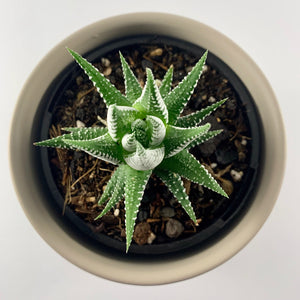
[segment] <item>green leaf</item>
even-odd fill
[[[186,148],[187,150],[191,149],[191,148],[203,143],[214,137],[222,132],[224,130],[211,130],[213,131],[208,131],[208,132],[202,135],[191,142]]]
[[[154,78],[152,72],[149,68],[146,69],[147,77],[147,81],[142,93],[141,97],[137,99],[135,103],[134,102],[133,107],[142,112],[143,112],[148,115],[152,115],[157,117],[164,121],[164,123],[168,123],[168,113],[167,108],[161,96],[158,88],[154,80]]]
[[[122,154],[122,149],[120,145],[113,141],[108,132],[98,138],[90,140],[62,140],[67,144],[72,147],[83,151],[99,159],[109,162],[113,164],[118,164],[123,161]]]
[[[154,172],[166,185],[173,194],[174,196],[182,206],[192,220],[196,223],[196,217],[193,209],[189,200],[188,196],[185,191],[185,189],[183,185],[183,183],[179,175],[169,171],[157,170],[157,168]]]
[[[150,147],[155,147],[160,145],[164,139],[166,134],[166,128],[162,120],[154,116],[147,116],[146,121],[148,125],[150,139],[149,144]]]
[[[124,183],[125,175],[124,173],[125,165],[119,165],[121,166],[117,169],[118,171],[114,185],[111,191],[111,197],[107,204],[101,213],[95,220],[102,217],[104,215],[112,208],[122,199],[124,193],[125,181]]]
[[[152,171],[151,170],[145,171],[138,171],[133,169],[126,165],[125,175],[126,173],[125,184],[125,216],[126,238],[126,252],[128,252],[129,247],[131,243],[133,235],[135,222],[139,208],[141,200],[143,196],[144,190]]]
[[[159,89],[161,95],[163,99],[165,98],[170,91],[171,90],[173,75],[173,67],[171,66],[166,73],[162,81],[162,83]]]
[[[143,115],[138,111],[135,108],[126,106],[118,106],[114,104],[114,105],[109,106],[107,114],[107,123],[108,131],[113,140],[116,141],[120,139],[124,136],[124,134],[130,131],[131,127],[131,123],[137,119],[143,117]]]
[[[73,50],[67,48],[67,49],[76,61],[89,77],[92,82],[97,89],[107,106],[115,104],[122,106],[131,106],[131,104],[121,92],[112,84],[111,84],[109,80],[105,78],[105,76],[98,71],[94,66]]]
[[[127,100],[132,104],[133,103],[141,96],[142,92],[142,88],[137,79],[133,73],[125,59],[121,53],[120,51],[119,53],[125,82],[125,88]]]
[[[179,152],[183,150],[185,148],[195,139],[206,133],[210,128],[210,124],[208,123],[202,126],[189,128],[182,128],[169,125],[166,131],[166,135],[164,140],[165,150],[165,157],[167,158],[175,155]]]
[[[202,109],[201,110],[191,114],[178,118],[176,122],[176,126],[183,127],[187,127],[194,126],[200,123],[203,119],[209,115],[224,103],[225,103],[228,98],[226,98],[209,106]]]
[[[227,194],[224,191],[212,176],[208,172],[195,158],[195,157],[186,150],[183,150],[176,155],[166,159],[158,166],[158,169],[168,170],[174,172],[183,177],[194,182],[204,186],[228,198]]]
[[[58,148],[71,149],[76,149],[69,144],[64,141],[65,140],[86,140],[93,139],[99,137],[107,132],[107,128],[94,127],[86,128],[76,128],[67,127],[69,128],[64,128],[63,130],[71,132],[71,133],[66,134],[50,139],[39,142],[34,143],[34,145],[39,146],[54,147]]]
[[[205,63],[207,55],[207,50],[188,75],[168,94],[164,100],[168,110],[169,114],[169,124],[174,124],[179,116],[182,110],[190,98],[196,86],[202,72],[203,67]]]
[[[162,146],[158,148],[150,149],[151,148],[145,149],[142,145],[142,144],[137,141],[136,142],[136,151],[133,153],[124,156],[124,159],[129,166],[134,169],[142,171],[151,170],[161,163],[164,158],[165,150],[164,151],[164,146]]]
[[[107,183],[106,187],[103,193],[98,201],[98,205],[100,205],[106,202],[112,195],[118,180],[121,175],[123,171],[123,169],[122,171],[123,165],[121,165],[117,168],[116,168],[112,175],[110,179]]]

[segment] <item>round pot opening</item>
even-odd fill
[[[62,216],[64,200],[55,182],[51,166],[49,162],[49,150],[44,148],[34,148],[33,150],[37,157],[35,170],[39,175],[40,184],[44,189],[44,199],[42,199],[57,222],[72,236],[88,247],[96,251],[103,252],[109,255],[130,259],[164,259],[166,254],[169,258],[175,257],[203,249],[224,236],[237,224],[250,207],[256,191],[256,187],[259,183],[261,170],[260,166],[263,150],[263,133],[260,118],[253,100],[246,87],[234,72],[221,60],[212,53],[208,54],[207,64],[217,71],[229,81],[237,97],[237,102],[243,113],[251,138],[248,142],[250,151],[247,160],[248,167],[244,174],[239,188],[234,194],[226,208],[218,217],[210,222],[203,230],[183,239],[176,240],[159,244],[145,245],[140,246],[135,244],[131,245],[129,253],[125,255],[125,243],[109,237],[101,233],[97,233],[68,206]],[[74,82],[81,71],[74,61],[63,70],[51,84],[42,98],[40,105],[35,117],[32,135],[32,142],[47,139],[54,112],[63,100],[65,92],[69,89],[70,82]],[[167,45],[181,49],[198,58],[203,54],[204,49],[185,41],[163,36],[134,36],[112,41],[102,46],[82,54],[88,61],[95,62],[115,49],[121,50],[135,47],[140,44],[155,45]]]

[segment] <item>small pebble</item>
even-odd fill
[[[235,182],[237,182],[241,181],[243,174],[244,174],[243,171],[237,171],[233,169],[233,170],[230,171],[230,174]]]
[[[177,220],[173,219],[169,219],[167,223],[166,224],[165,233],[168,237],[172,238],[176,238],[180,236],[180,235],[184,230],[184,226]]]
[[[107,67],[103,72],[103,75],[108,76],[112,73],[112,68],[111,67]]]
[[[163,53],[163,49],[162,48],[158,48],[150,52],[150,55],[151,57],[156,56],[161,56]]]
[[[145,210],[140,210],[138,213],[138,214],[137,218],[139,222],[145,221],[148,217],[148,212]]]
[[[246,139],[242,139],[241,144],[244,146],[248,145],[247,144],[247,140]]]
[[[151,243],[155,240],[156,236],[153,232],[151,232],[149,238],[148,236],[147,243],[149,244],[153,244]]]
[[[214,162],[210,164],[210,167],[213,169],[217,167],[217,163]]]
[[[120,210],[119,209],[115,209],[114,212],[114,216],[117,217],[119,216]]]
[[[139,245],[143,245],[147,243],[148,241],[148,239],[151,235],[151,228],[150,224],[146,222],[143,222],[136,225],[134,230],[133,237],[134,241]]]
[[[104,67],[109,67],[110,65],[110,60],[106,58],[102,57],[104,58],[101,58],[101,62]]]
[[[210,96],[208,100],[209,103],[215,103],[216,101],[216,99],[212,96]]]
[[[170,217],[170,218],[175,216],[175,212],[174,208],[170,207],[163,207],[160,211],[160,216],[165,217]]]
[[[76,121],[76,127],[79,128],[84,128],[85,127],[85,123],[81,122],[83,121],[77,120]]]
[[[208,66],[206,65],[204,65],[202,71],[202,73],[204,73],[208,71]]]

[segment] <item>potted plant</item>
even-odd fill
[[[22,101],[17,108],[12,130],[11,153],[13,158],[12,167],[17,190],[22,194],[21,201],[27,214],[36,228],[51,246],[74,263],[98,275],[118,281],[142,284],[161,283],[178,280],[202,273],[229,258],[247,243],[263,223],[274,204],[281,176],[275,177],[270,176],[280,166],[273,164],[272,160],[280,161],[284,165],[284,147],[274,137],[274,127],[278,129],[276,133],[284,140],[281,121],[274,97],[270,88],[262,75],[253,63],[240,49],[227,39],[206,26],[187,19],[169,15],[157,14],[153,23],[151,14],[135,14],[116,17],[112,26],[110,20],[105,20],[79,31],[53,50],[32,76],[21,95]],[[55,78],[59,73],[62,81],[67,80],[61,72],[68,64],[69,60],[64,52],[67,45],[83,54],[90,52],[101,45],[107,48],[108,42],[123,39],[127,36],[138,38],[142,35],[177,38],[197,44],[218,56],[235,72],[235,77],[239,77],[237,87],[241,85],[245,86],[243,97],[249,96],[247,89],[254,100],[252,110],[258,109],[252,129],[253,139],[262,140],[263,147],[251,147],[252,153],[259,157],[251,166],[255,185],[243,193],[244,198],[250,200],[243,203],[239,218],[232,214],[219,220],[229,220],[225,227],[219,222],[213,224],[214,232],[206,241],[186,246],[193,238],[183,239],[184,247],[170,255],[159,247],[155,247],[159,256],[148,258],[150,251],[136,250],[130,257],[131,247],[128,254],[115,253],[114,247],[99,247],[97,240],[91,241],[88,232],[75,230],[69,225],[73,217],[65,220],[47,199],[53,191],[42,178],[49,170],[37,160],[37,150],[30,144],[36,136],[36,123],[44,106],[40,104],[46,91],[58,89]],[[128,147],[133,145],[126,131],[122,137],[128,137],[123,146],[128,153],[123,159],[133,167],[141,158],[136,156],[136,147],[133,152]],[[21,152],[27,159],[20,161],[21,156],[18,145],[24,138],[28,147]],[[128,246],[132,238],[134,221],[127,226]],[[89,150],[78,141],[72,142],[64,135],[64,142]],[[177,25],[180,23],[198,29],[199,35],[194,36],[187,27]],[[148,82],[153,82],[152,89],[155,85],[150,71],[148,71],[148,79],[144,90],[150,89]],[[108,111],[111,116],[120,112],[116,106],[111,106]],[[26,105],[28,97],[35,100],[32,111]],[[161,142],[151,148],[156,152],[161,152]],[[21,116],[20,111],[25,111],[27,122],[25,126]],[[145,115],[135,119],[147,121],[147,128],[151,126]],[[141,246],[133,245],[137,249],[148,249],[155,245]],[[49,126],[50,121],[42,126],[42,131],[47,133]],[[150,173],[149,169],[136,171],[141,175]],[[144,123],[134,125],[134,131],[142,128]],[[111,117],[109,130],[112,135],[114,128]],[[159,174],[163,180],[171,180],[164,174]],[[77,54],[72,52],[79,62],[84,62]],[[56,61],[57,69],[50,64],[52,59]],[[197,129],[204,132],[208,129],[204,126]],[[23,170],[27,170],[31,176],[24,176]],[[172,272],[176,268],[182,268],[182,272]],[[112,188],[107,183],[107,195]],[[116,127],[122,131],[127,125]],[[48,69],[47,75],[43,74],[42,69]],[[106,243],[107,238],[102,236],[102,243]],[[259,126],[260,119],[257,115],[264,115]],[[123,70],[128,64],[123,60]],[[127,194],[136,190],[126,189]],[[46,150],[40,156],[46,158]],[[215,107],[224,103],[216,102]],[[133,74],[128,71],[127,78]],[[38,77],[44,85],[37,82]],[[130,267],[130,273],[124,271]],[[147,275],[143,270],[147,266]],[[221,227],[221,232],[215,229]],[[22,125],[22,139],[20,134]],[[174,167],[174,163],[167,165]],[[166,79],[163,84],[170,81]],[[190,211],[190,216],[195,219]],[[166,86],[171,87],[169,82]]]

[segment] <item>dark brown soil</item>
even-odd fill
[[[212,123],[212,129],[223,129],[222,133],[214,139],[192,149],[192,153],[201,161],[218,181],[229,195],[233,196],[243,183],[243,174],[248,167],[249,155],[251,148],[250,138],[242,108],[229,82],[211,67],[207,65],[195,90],[183,114],[187,114],[227,97],[229,101],[204,121]],[[152,176],[148,182],[138,215],[135,229],[134,240],[137,244],[162,243],[184,238],[204,229],[223,213],[230,204],[231,200],[227,199],[196,184],[184,180],[184,184],[196,214],[199,226],[195,226],[173,196],[157,177]],[[56,183],[65,200],[65,205],[69,205],[81,218],[88,222],[95,232],[102,232],[115,239],[125,241],[124,218],[124,205],[122,201],[105,216],[99,220],[94,221],[95,217],[100,213],[104,206],[97,206],[97,200],[101,195],[115,167],[114,165],[98,160],[80,151],[70,151],[58,149],[50,149],[52,169]],[[51,137],[62,134],[61,128],[71,126],[104,126],[106,117],[106,106],[87,77],[83,73],[74,80],[72,88],[66,91],[64,104],[57,109],[53,123],[49,132]],[[189,71],[199,58],[185,53],[178,49],[170,46],[153,46],[146,45],[136,48],[123,48],[122,52],[142,85],[145,80],[145,68],[150,67],[153,71],[156,78],[161,80],[170,65],[174,65],[174,86],[176,86]],[[123,77],[119,59],[118,50],[100,59],[95,65],[120,90],[124,93]]]

